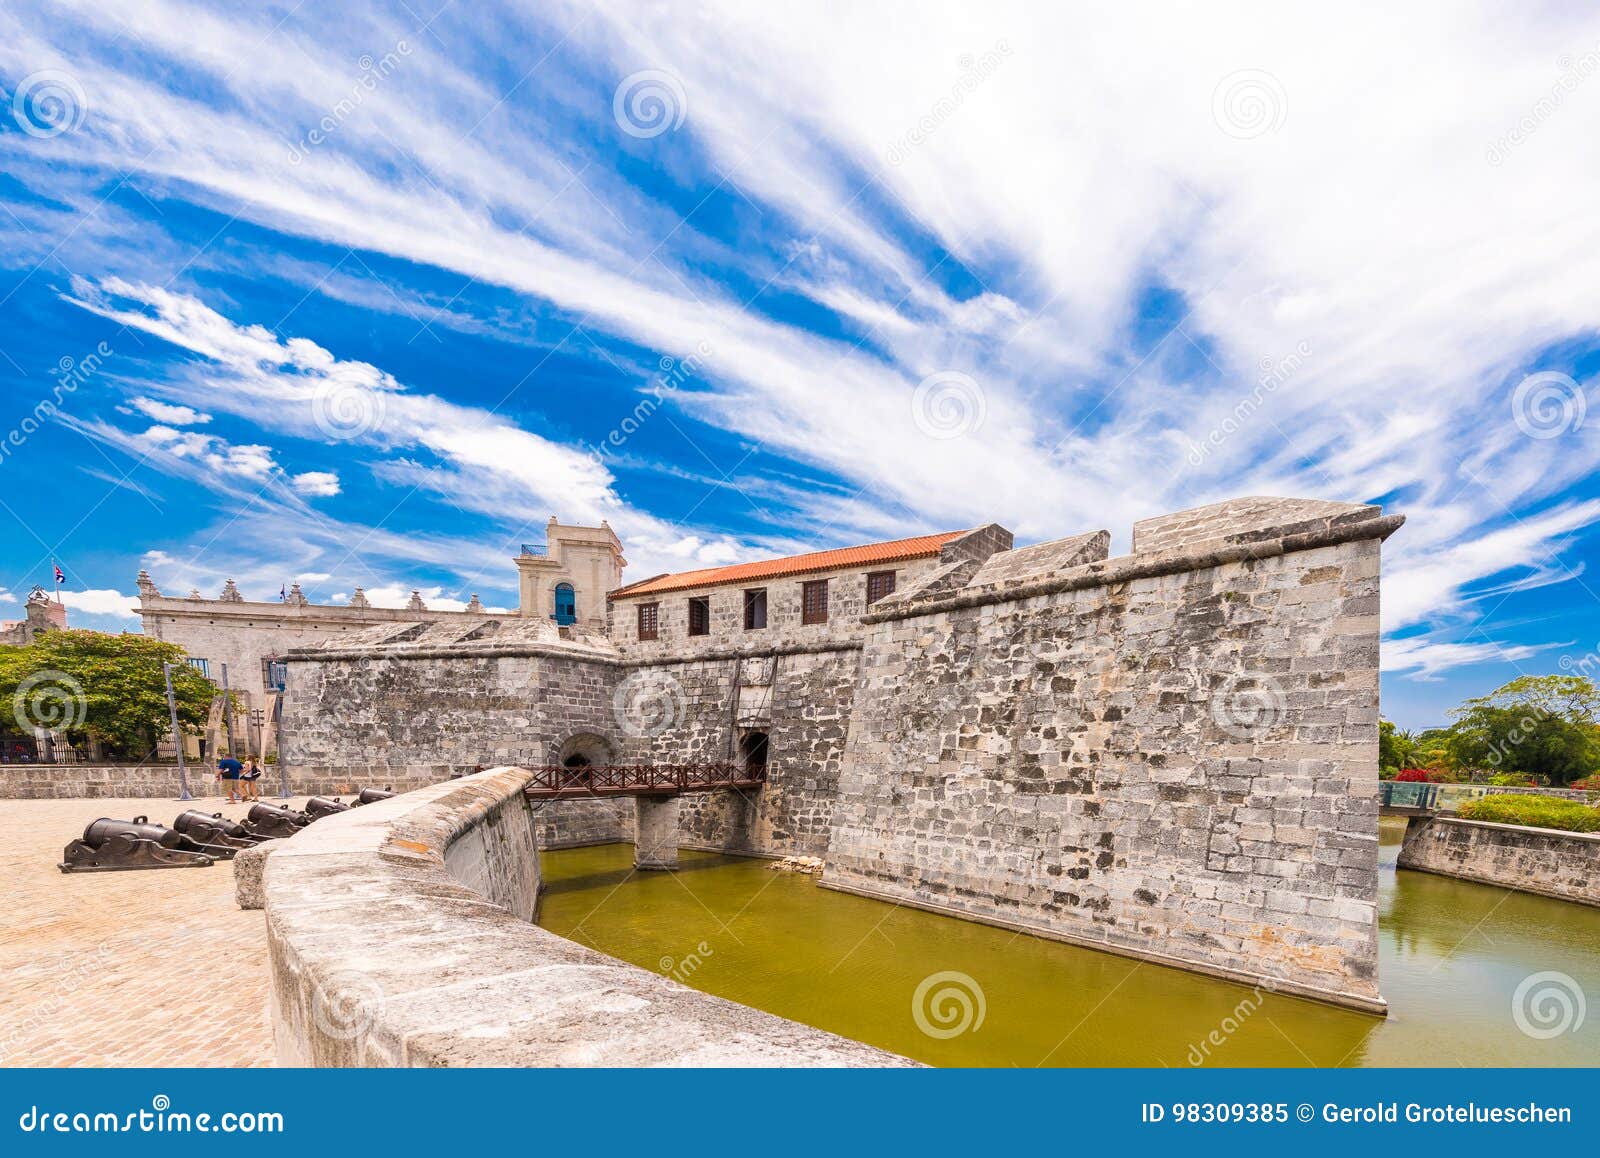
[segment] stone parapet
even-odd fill
[[[1008,601],[1013,601],[1196,571],[1365,540],[1382,541],[1405,523],[1404,515],[1383,516],[1378,507],[1349,507],[1345,516],[1270,528],[1234,539],[1211,538],[1190,543],[1177,543],[1167,550],[1148,549],[1144,552],[1085,564],[1041,578],[995,586],[960,588],[939,598],[892,604],[863,616],[862,622],[868,624]]]
[[[1600,833],[1580,833],[1446,817],[1410,819],[1397,862],[1398,868],[1429,872],[1600,907]]]
[[[270,1007],[279,1064],[330,1066],[901,1066],[913,1064],[898,1056],[687,988],[667,978],[596,953],[531,924],[539,880],[533,820],[522,792],[528,773],[503,767],[326,818],[277,847],[266,861],[263,883],[271,977]]]

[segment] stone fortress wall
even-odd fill
[[[825,857],[824,884],[1312,996],[1376,1011],[1377,673],[1379,543],[1401,523],[1374,508],[1305,500],[1245,499],[1137,524],[1132,555],[1109,560],[1106,531],[1013,550],[1003,528],[981,528],[901,567],[894,594],[865,608],[864,572],[840,570],[829,591],[862,585],[863,601],[823,625],[786,625],[770,595],[768,632],[743,631],[741,580],[713,590],[711,633],[691,639],[667,612],[700,591],[661,592],[660,639],[640,644],[629,588],[613,598],[609,634],[529,616],[482,631],[461,623],[382,628],[291,655],[283,729],[293,776],[366,768],[365,779],[408,786],[490,765],[552,763],[579,747],[620,763],[738,760],[752,732],[768,737],[767,783],[760,790],[684,796],[678,812],[682,844],[760,855],[810,854]],[[632,838],[629,801],[559,801],[536,813],[546,845]]]
[[[1435,873],[1593,906],[1600,906],[1600,833],[1580,833],[1439,816],[1409,818],[1397,864],[1401,868]]]
[[[1270,507],[1271,535],[1256,534],[1253,508],[1138,524],[1133,555],[1108,561],[1102,535],[1044,546],[1033,568],[998,555],[958,589],[900,591],[871,612],[823,884],[1239,978],[1267,975],[1283,990],[1376,1009],[1377,778],[1379,541],[1394,525],[1375,509],[1300,503]]]
[[[146,571],[138,575],[139,611],[144,635],[180,645],[220,687],[225,664],[229,686],[238,698],[239,708],[235,715],[238,747],[262,755],[276,751],[276,733],[271,724],[277,695],[266,679],[266,661],[284,656],[287,652],[353,636],[377,626],[399,630],[421,623],[459,624],[463,633],[481,626],[488,615],[474,596],[466,611],[429,610],[416,592],[408,608],[372,607],[359,587],[346,605],[311,604],[296,582],[279,602],[247,600],[230,579],[217,599],[204,598],[196,591],[185,597],[164,595]],[[258,729],[249,723],[251,710],[262,710],[263,725]]]

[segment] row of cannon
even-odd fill
[[[392,788],[365,788],[349,803],[334,797],[312,796],[302,809],[265,802],[254,803],[243,821],[233,821],[218,813],[209,814],[192,808],[179,814],[169,828],[142,815],[128,821],[102,817],[87,825],[81,838],[67,844],[59,868],[63,873],[208,866],[219,860],[230,860],[240,851],[270,840],[290,837],[320,818],[395,796]]]

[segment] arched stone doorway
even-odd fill
[[[615,749],[608,739],[596,733],[576,733],[566,739],[559,747],[555,762],[563,767],[578,768],[615,762]]]

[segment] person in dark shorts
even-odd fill
[[[262,774],[262,770],[253,757],[247,757],[240,779],[241,793],[245,801],[259,801],[259,780]]]
[[[243,771],[243,765],[229,754],[225,754],[217,763],[219,781],[223,782],[229,802],[240,802],[239,792],[240,778]]]

